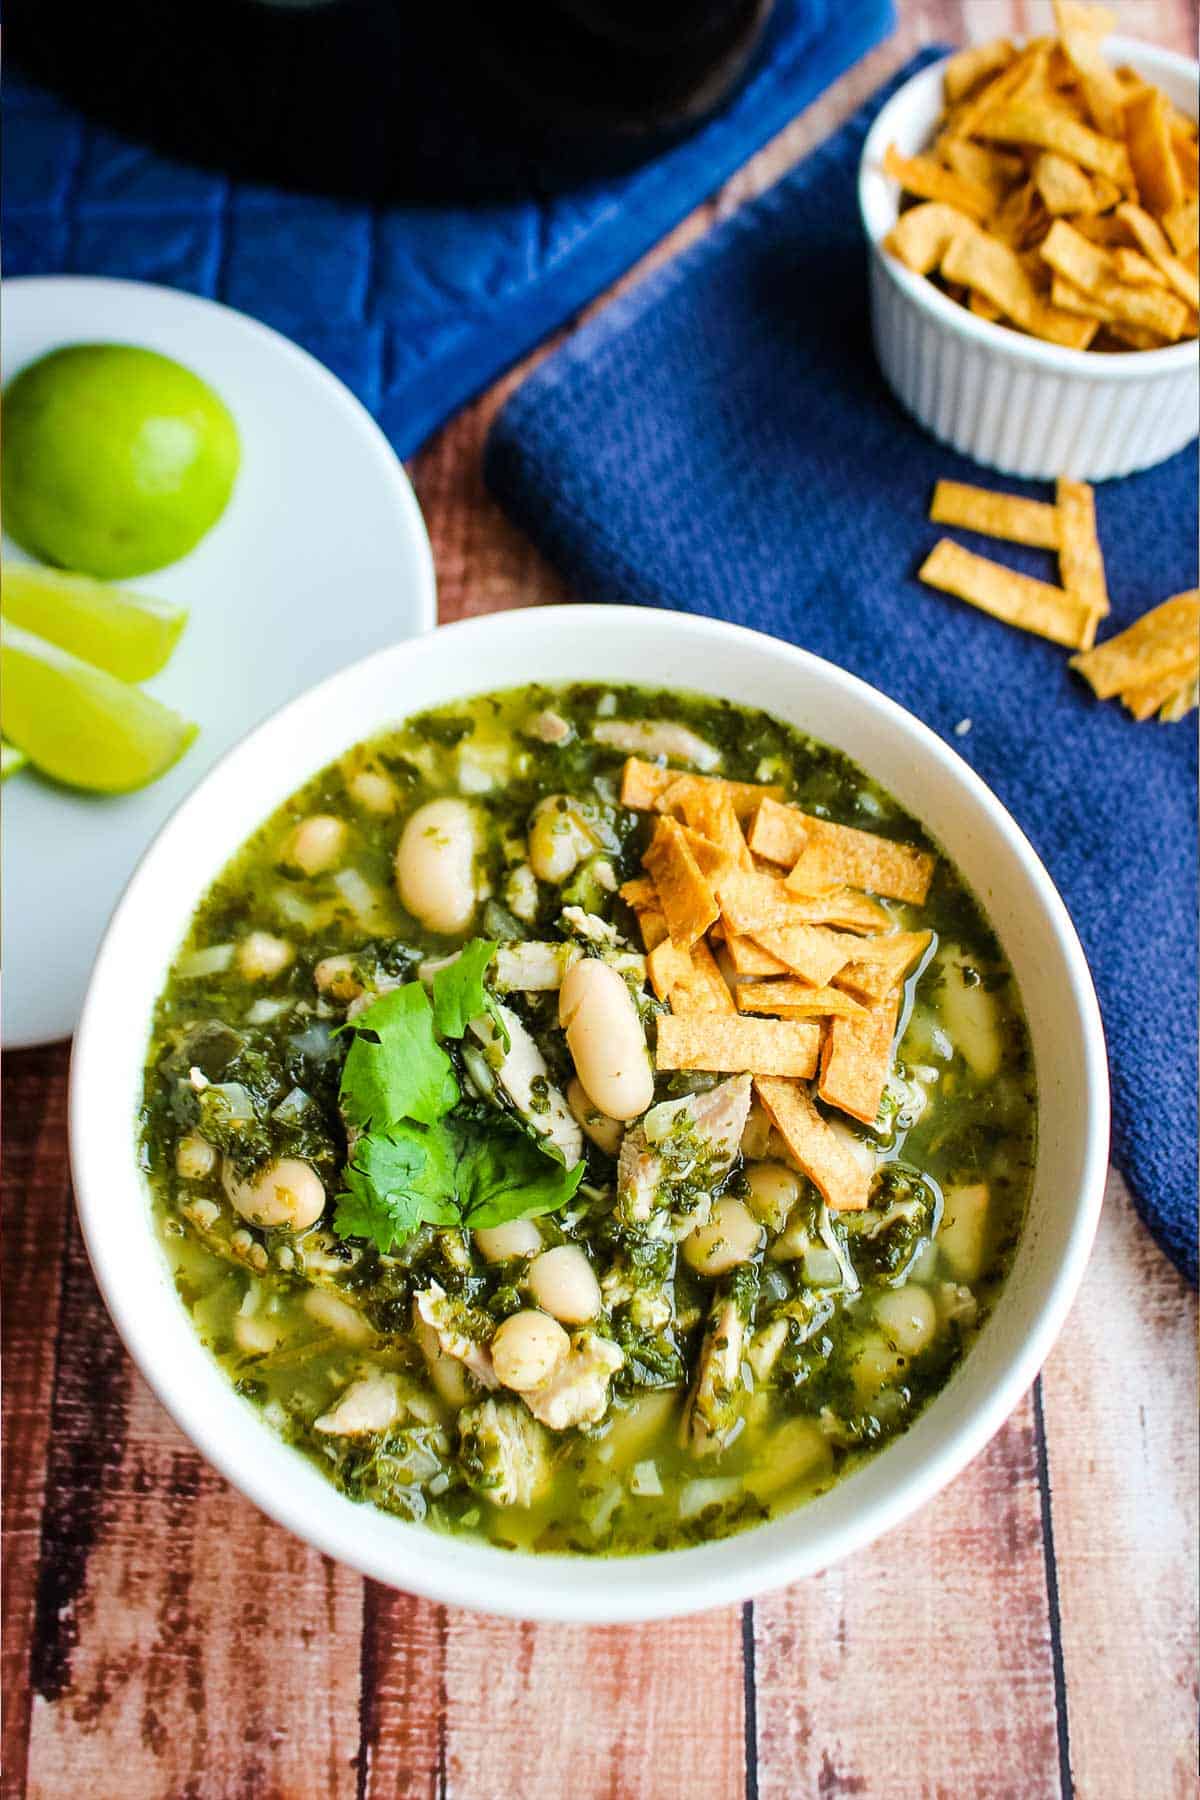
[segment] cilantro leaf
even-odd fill
[[[537,1216],[561,1209],[574,1194],[585,1170],[582,1160],[571,1169],[550,1160],[525,1136],[514,1131],[490,1130],[485,1134],[476,1129],[462,1136],[457,1171],[457,1188],[463,1224],[470,1229],[488,1228],[519,1218]]]
[[[333,1227],[339,1236],[356,1236],[371,1239],[383,1254],[400,1245],[422,1224],[456,1226],[460,1219],[454,1192],[454,1143],[449,1133],[440,1128],[426,1132],[415,1126],[399,1125],[387,1134],[369,1133],[360,1139],[345,1174],[346,1190],[338,1196]]]
[[[433,980],[433,1010],[436,1029],[442,1036],[457,1039],[462,1037],[470,1020],[487,1010],[489,998],[483,984],[484,974],[497,949],[495,941],[476,938],[467,944],[454,962],[436,971]]]
[[[459,1089],[450,1060],[434,1036],[434,1014],[421,983],[410,983],[383,994],[354,1019],[351,1028],[354,1035],[341,1078],[340,1101],[347,1124],[384,1133],[405,1119],[433,1126],[459,1101]]]

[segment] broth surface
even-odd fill
[[[551,1211],[522,1211],[504,1183],[563,1184],[540,1136],[559,1114],[566,1143],[580,1139],[563,1103],[575,1072],[559,1019],[559,982],[583,957],[616,971],[651,1050],[667,1008],[646,981],[641,920],[618,890],[646,877],[642,859],[658,816],[620,804],[626,758],[772,785],[810,816],[937,853],[917,823],[846,757],[761,713],[697,696],[631,687],[522,688],[449,705],[356,748],[293,795],[228,864],[199,907],[155,1014],[141,1116],[141,1153],[160,1234],[184,1305],[241,1396],[347,1495],[429,1525],[524,1549],[589,1554],[667,1549],[718,1537],[799,1505],[899,1433],[945,1383],[985,1323],[1008,1271],[1023,1218],[1035,1157],[1035,1080],[1028,1034],[1012,974],[978,904],[943,854],[923,905],[883,898],[887,929],[934,934],[904,982],[889,1078],[871,1126],[816,1099],[817,1114],[868,1172],[866,1211],[833,1211],[755,1101],[727,1156],[703,1121],[725,1105],[745,1112],[746,1078],[720,1071],[657,1069],[654,1107],[609,1133],[610,1148],[673,1121],[653,1146],[656,1175],[647,1209],[614,1157],[586,1134],[605,1135],[594,1105],[578,1106],[584,1169]],[[355,1122],[347,1058],[371,1059],[375,1039],[352,1028],[380,999],[425,984],[436,965],[483,937],[500,949],[486,966],[486,1014],[425,1050],[448,1059],[460,1177],[471,1159],[473,1204],[483,1210],[411,1223],[384,1249],[347,1223],[347,1162],[371,1169],[379,1116]],[[432,930],[401,903],[394,868],[405,821],[428,802],[455,797],[471,809],[469,923]],[[506,1321],[541,1318],[566,1398],[496,1383]],[[645,746],[596,741],[598,727],[644,721]],[[506,1212],[511,1256],[469,1220]],[[420,839],[440,856],[457,827],[453,810]],[[533,1081],[513,1081],[513,1055],[533,1044]],[[426,1143],[446,1122],[416,1119],[403,1142]],[[533,1255],[572,1245],[575,1252],[530,1274]],[[410,845],[406,898],[424,906]]]

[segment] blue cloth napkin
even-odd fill
[[[892,27],[892,0],[780,0],[753,71],[730,105],[695,134],[634,172],[561,193],[502,204],[377,207],[278,191],[169,161],[87,121],[15,72],[6,73],[3,125],[3,202],[6,275],[81,273],[145,279],[223,300],[286,333],[331,367],[376,415],[399,454],[408,456],[448,416],[609,284]]]
[[[1113,1078],[1116,1157],[1156,1238],[1178,1267],[1196,1279],[1196,722],[1135,724],[1116,702],[1097,703],[1057,649],[918,584],[914,571],[942,530],[926,518],[932,485],[942,475],[1050,498],[1046,489],[987,473],[925,436],[890,397],[871,355],[864,251],[854,181],[864,136],[885,92],[766,195],[599,316],[529,378],[499,415],[487,448],[486,478],[503,505],[587,598],[646,602],[733,620],[802,644],[884,689],[952,743],[1014,812],[1058,883],[1084,943],[1103,1007]],[[1098,517],[1117,629],[1166,596],[1196,584],[1196,456],[1191,448],[1155,470],[1099,489]],[[1046,554],[952,532],[975,550],[1057,580]]]

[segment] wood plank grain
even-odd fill
[[[358,1793],[361,1800],[445,1800],[445,1649],[447,1609],[368,1581],[364,1597],[361,1656],[362,1678],[361,1740]]]
[[[445,1656],[445,1792],[448,1800],[496,1800],[502,1796],[570,1794],[572,1800],[680,1800],[680,1796],[703,1796],[705,1800],[739,1800],[745,1791],[741,1616],[734,1608],[647,1627],[593,1628],[517,1623],[455,1611],[448,1615]]]
[[[754,1604],[755,1684],[758,1703],[758,1791],[763,1800],[799,1795],[862,1795],[865,1800],[962,1795],[974,1800],[1056,1800],[1059,1795],[1056,1712],[1033,1407],[1028,1396],[1003,1430],[954,1484],[908,1523],[844,1565]]]
[[[1124,1790],[1167,1800],[1190,1800],[1196,1793],[1197,1631],[1197,1545],[1200,1520],[1197,1473],[1196,1297],[1167,1265],[1134,1213],[1123,1181],[1111,1177],[1096,1246],[1077,1304],[1043,1375],[1043,1397],[1063,1666],[1069,1710],[1070,1764],[1080,1800],[1101,1800]]]
[[[184,1440],[132,1368],[104,1312],[74,1224],[67,1255],[40,1571],[27,1789],[33,1797],[96,1794],[197,1796],[354,1795],[356,1786],[362,1581],[282,1531],[228,1488]]]
[[[19,1793],[26,1763],[31,1698],[30,1663],[57,1343],[63,1247],[70,1204],[64,1153],[66,1048],[58,1046],[5,1059],[3,1090],[4,1134],[1,1185],[5,1226],[0,1245],[0,1281],[2,1285],[3,1428],[4,1442],[2,1611],[4,1624],[2,1672],[4,1703],[0,1757],[4,1781]]]

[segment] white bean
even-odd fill
[[[580,861],[595,852],[597,840],[576,804],[568,795],[548,795],[535,808],[530,821],[528,838],[530,867],[538,879],[554,884],[561,884],[573,873]]]
[[[294,961],[295,949],[288,941],[261,930],[253,930],[238,945],[236,959],[239,972],[246,980],[271,979],[282,973]]]
[[[886,1291],[877,1298],[874,1308],[875,1317],[889,1343],[906,1356],[916,1356],[930,1343],[937,1329],[937,1309],[929,1289],[913,1284]]]
[[[468,929],[476,907],[474,864],[477,847],[477,828],[474,810],[460,798],[444,797],[419,807],[406,822],[395,855],[395,878],[400,901],[424,926],[442,935],[457,935]]]
[[[783,1163],[765,1161],[748,1164],[745,1170],[745,1178],[750,1190],[749,1206],[753,1213],[774,1232],[781,1231],[799,1195],[799,1180],[797,1174]]]
[[[474,1244],[488,1263],[501,1263],[519,1258],[536,1256],[542,1246],[541,1234],[533,1219],[517,1219],[493,1228],[482,1228],[474,1232]]]
[[[340,860],[348,834],[345,822],[332,814],[315,814],[299,822],[290,835],[283,849],[281,860],[287,867],[299,868],[306,876],[313,876],[331,868]]]
[[[322,1327],[333,1332],[355,1346],[365,1345],[373,1339],[374,1333],[371,1326],[360,1312],[339,1296],[326,1289],[313,1287],[306,1292],[302,1304],[307,1314]]]
[[[363,989],[354,972],[354,961],[350,955],[335,955],[323,959],[316,965],[313,972],[314,984],[321,993],[327,994],[334,1000],[346,1003],[362,995]]]
[[[347,779],[345,785],[350,798],[363,809],[379,816],[388,816],[396,810],[399,797],[397,787],[390,777],[381,771],[367,767],[359,770]]]
[[[501,1323],[491,1343],[492,1361],[496,1376],[504,1386],[521,1393],[534,1389],[550,1375],[569,1350],[569,1336],[557,1321],[540,1312],[527,1309],[512,1315]]]
[[[618,1121],[627,1121],[643,1113],[653,1101],[654,1079],[640,1019],[626,983],[616,971],[597,958],[583,957],[566,973],[560,993],[559,1017],[578,1076],[587,1097],[599,1111]]]
[[[233,1333],[236,1346],[245,1354],[267,1354],[274,1350],[286,1334],[279,1326],[271,1324],[270,1320],[257,1315],[244,1316],[239,1314],[233,1321]]]
[[[730,1196],[724,1196],[715,1202],[709,1222],[699,1227],[685,1239],[682,1248],[684,1258],[693,1269],[702,1274],[716,1276],[752,1259],[763,1241],[763,1228],[742,1202]]]
[[[465,1405],[470,1396],[470,1386],[466,1370],[461,1362],[442,1352],[436,1330],[417,1314],[414,1325],[414,1335],[426,1359],[430,1380],[441,1399],[457,1410]]]
[[[285,1157],[269,1164],[248,1181],[241,1180],[227,1158],[222,1167],[222,1183],[228,1199],[238,1213],[251,1223],[267,1228],[285,1226],[295,1231],[305,1231],[320,1217],[325,1205],[325,1191],[319,1176],[309,1163],[295,1158]]]
[[[615,1158],[619,1153],[624,1135],[623,1123],[599,1111],[590,1101],[579,1078],[575,1076],[569,1082],[566,1093],[568,1107],[587,1137],[606,1154]]]
[[[218,1152],[205,1138],[195,1132],[181,1138],[177,1143],[175,1159],[176,1174],[183,1180],[201,1180],[213,1173],[218,1161]]]
[[[542,1252],[530,1265],[527,1277],[531,1294],[542,1309],[565,1324],[581,1324],[595,1317],[601,1307],[601,1295],[598,1281],[584,1251],[576,1244],[563,1244]]]

